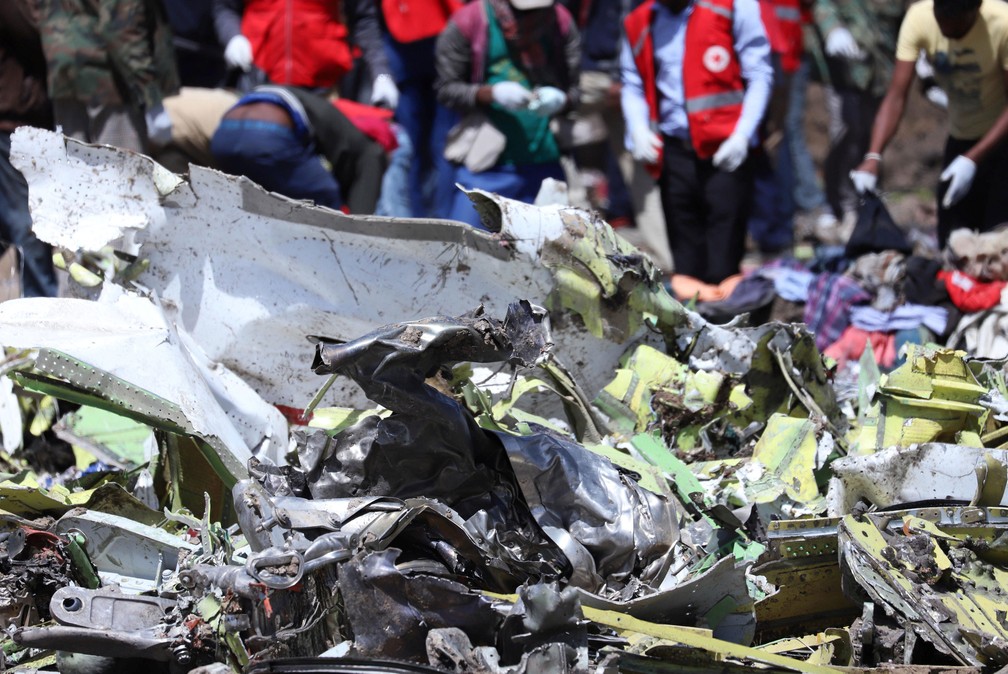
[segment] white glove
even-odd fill
[[[849,30],[843,27],[837,27],[830,31],[826,39],[825,48],[826,54],[832,57],[836,57],[854,60],[862,58],[863,54],[860,48]]]
[[[532,92],[517,82],[511,81],[505,81],[494,84],[491,89],[493,101],[502,107],[509,110],[516,110],[527,108],[532,98]]]
[[[733,133],[719,146],[713,157],[713,165],[719,169],[729,172],[735,171],[745,160],[747,156],[749,147],[748,139],[741,134]]]
[[[532,99],[528,107],[530,111],[534,112],[538,115],[544,117],[551,117],[556,114],[566,105],[567,97],[563,91],[554,87],[546,86],[537,88],[533,92]]]
[[[388,74],[380,74],[374,81],[372,86],[371,103],[373,106],[384,107],[394,111],[398,104],[400,93],[393,79]]]
[[[946,92],[938,86],[930,86],[925,91],[925,97],[933,104],[943,109],[947,109],[948,105],[948,96]]]
[[[230,39],[225,48],[224,53],[224,58],[227,65],[232,68],[238,68],[244,71],[248,71],[251,67],[253,62],[253,56],[251,42],[244,36],[240,34]]]
[[[942,206],[947,209],[962,199],[969,191],[976,173],[976,163],[966,157],[962,155],[956,157],[940,175],[940,181],[951,181],[942,201]]]
[[[659,155],[659,151],[663,146],[663,140],[646,125],[642,125],[630,130],[630,139],[632,143],[631,153],[634,159],[641,162],[649,164],[655,163],[658,159]]]
[[[852,170],[849,175],[851,181],[856,191],[859,195],[876,191],[877,181],[878,179],[876,174],[866,171]]]
[[[156,106],[144,112],[148,138],[153,145],[158,147],[166,145],[172,140],[172,123],[170,117],[161,103]]]

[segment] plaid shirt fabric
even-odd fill
[[[823,351],[838,339],[850,323],[850,309],[855,305],[865,303],[871,300],[871,295],[849,277],[837,274],[824,273],[818,275],[811,284],[805,310],[804,319],[809,328],[815,335],[816,346]]]

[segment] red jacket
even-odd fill
[[[442,31],[452,13],[463,6],[463,0],[381,0],[381,11],[388,31],[397,42],[408,43],[436,36]]]
[[[696,0],[686,26],[685,49],[682,74],[685,104],[693,148],[701,159],[709,159],[734,130],[741,113],[744,88],[739,60],[734,48],[733,24],[732,19],[734,0]],[[642,83],[652,122],[659,122],[659,107],[653,43],[651,32],[654,0],[648,0],[628,15],[624,23],[626,33]]]
[[[761,15],[772,51],[778,55],[783,71],[790,74],[798,70],[802,56],[803,50],[802,8],[800,0],[761,0],[760,5]]]
[[[352,59],[347,30],[341,19],[340,0],[246,0],[241,32],[249,39],[253,50],[255,65],[264,71],[272,83],[315,88],[333,86],[351,69]]]

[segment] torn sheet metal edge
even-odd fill
[[[414,316],[419,306],[428,314],[453,314],[459,306],[475,306],[484,301],[489,312],[501,315],[514,296],[544,302],[555,285],[551,273],[493,237],[458,222],[350,216],[266,192],[249,181],[193,165],[188,182],[176,182],[169,193],[155,184],[159,166],[149,159],[114,148],[87,146],[43,130],[22,128],[13,133],[12,154],[29,183],[32,209],[41,239],[74,249],[113,240],[122,230],[131,234],[152,265],[139,281],[156,292],[170,316],[202,347],[211,361],[219,362],[246,380],[270,403],[300,407],[312,398],[321,381],[306,368],[292,368],[290,363],[309,362],[313,348],[307,336],[320,336],[338,341],[353,339],[397,318]],[[646,331],[620,344],[590,336],[576,319],[556,323],[557,352],[563,361],[580,365],[580,381],[591,396],[604,386],[621,354]],[[357,386],[341,377],[328,395],[344,405],[370,407]],[[82,234],[91,222],[114,223],[120,228],[94,241]],[[123,195],[134,205],[122,216]],[[396,287],[372,281],[382,274]],[[236,231],[247,245],[234,247]]]
[[[977,503],[982,499],[985,506],[1008,506],[1008,481],[1008,450],[978,448],[942,443],[929,443],[907,447],[891,447],[869,455],[850,456],[833,461],[831,467],[835,476],[831,479],[827,497],[828,512],[835,516],[850,513],[857,501],[864,500],[880,508],[890,508],[899,504],[947,500]]]

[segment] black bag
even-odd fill
[[[845,256],[849,259],[855,259],[865,254],[887,251],[896,251],[906,254],[912,253],[912,248],[904,233],[896,224],[880,197],[873,193],[866,193],[862,197],[859,207],[855,227],[845,247]]]

